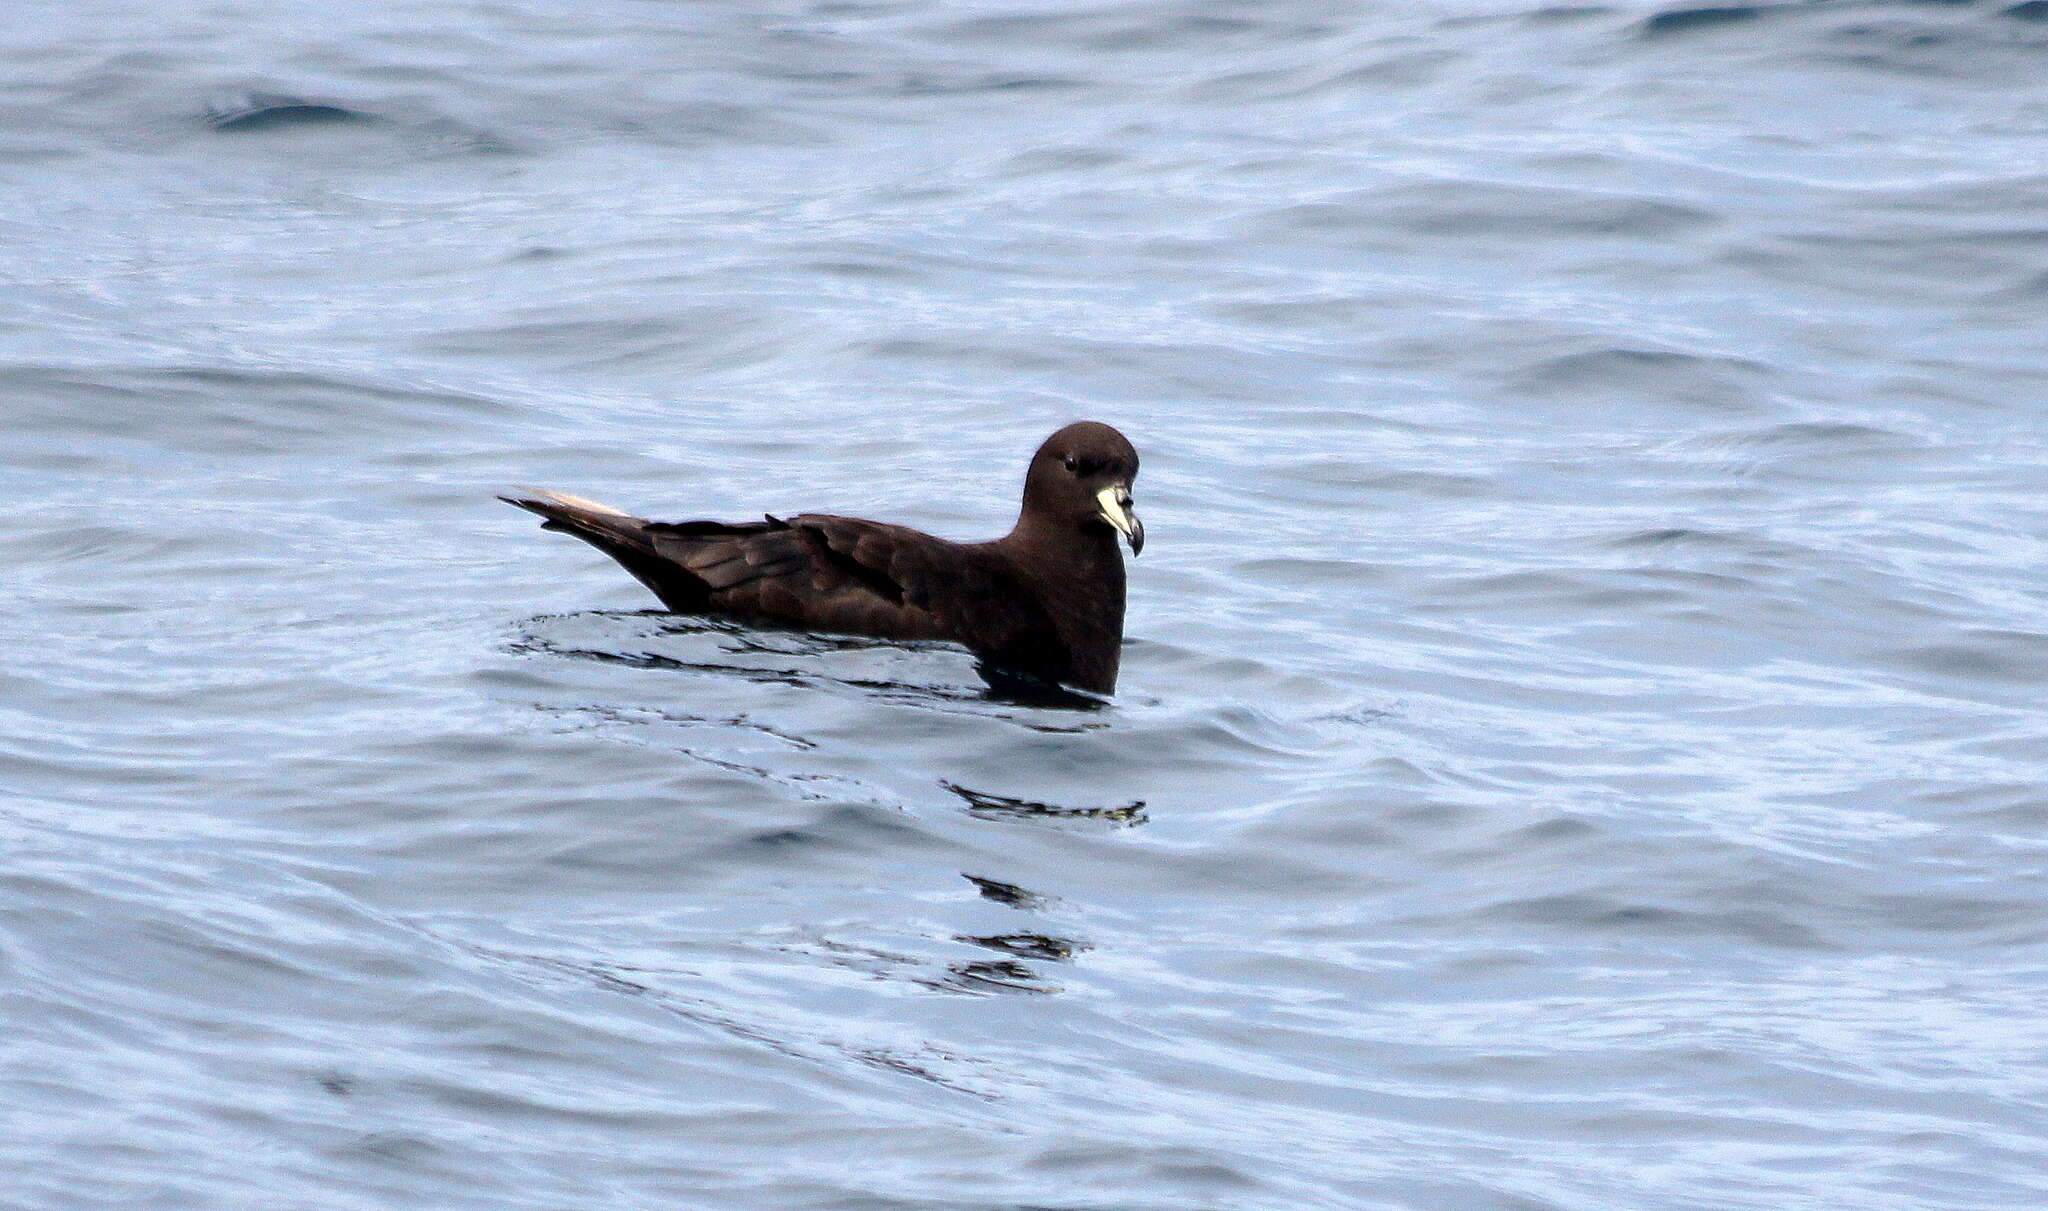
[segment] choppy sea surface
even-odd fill
[[[0,32],[0,1206],[54,1208],[1664,1211],[2020,1208],[2048,1199],[2048,5],[2024,3],[1593,4],[1057,1],[386,3],[36,4]],[[963,653],[744,631],[669,618],[612,564],[491,499],[508,483],[555,486],[668,519],[834,510],[980,539],[1008,527],[1026,454],[1055,425],[1085,416],[1121,426],[1144,454],[1122,693],[1101,710],[1051,709],[990,696]]]

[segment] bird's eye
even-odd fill
[[[1071,472],[1078,472],[1079,466],[1079,460],[1075,457],[1070,455],[1064,458],[1063,462],[1065,469]]]

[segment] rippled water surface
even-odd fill
[[[278,3],[47,5],[0,31],[0,837],[0,1203],[12,1208],[1558,1209],[2015,1208],[2048,1204],[2048,707],[2048,9],[2041,1],[1716,6],[1129,2]],[[753,632],[669,618],[613,565],[491,499],[506,483],[548,484],[668,518],[844,511],[979,539],[1008,527],[1028,450],[1074,417],[1112,421],[1139,445],[1149,548],[1135,565],[1121,696],[1093,711],[993,698],[963,652]]]

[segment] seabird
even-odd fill
[[[1106,423],[1079,422],[1058,430],[1039,447],[1027,469],[1019,518],[1007,536],[964,545],[901,526],[823,513],[745,523],[649,521],[566,493],[522,490],[499,498],[546,518],[543,528],[571,533],[612,557],[676,613],[736,619],[750,624],[897,640],[947,640],[963,645],[981,659],[985,669],[1103,694],[1115,691],[1127,587],[1118,535],[1138,554],[1145,536],[1130,499],[1139,459],[1128,439]]]

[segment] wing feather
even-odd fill
[[[951,639],[988,656],[1048,641],[1053,625],[999,563],[980,548],[958,545],[906,527],[830,515],[801,515],[785,521],[771,517],[757,523],[650,523],[644,531],[656,554],[686,570],[704,585],[703,599],[693,609],[810,630],[903,639]]]

